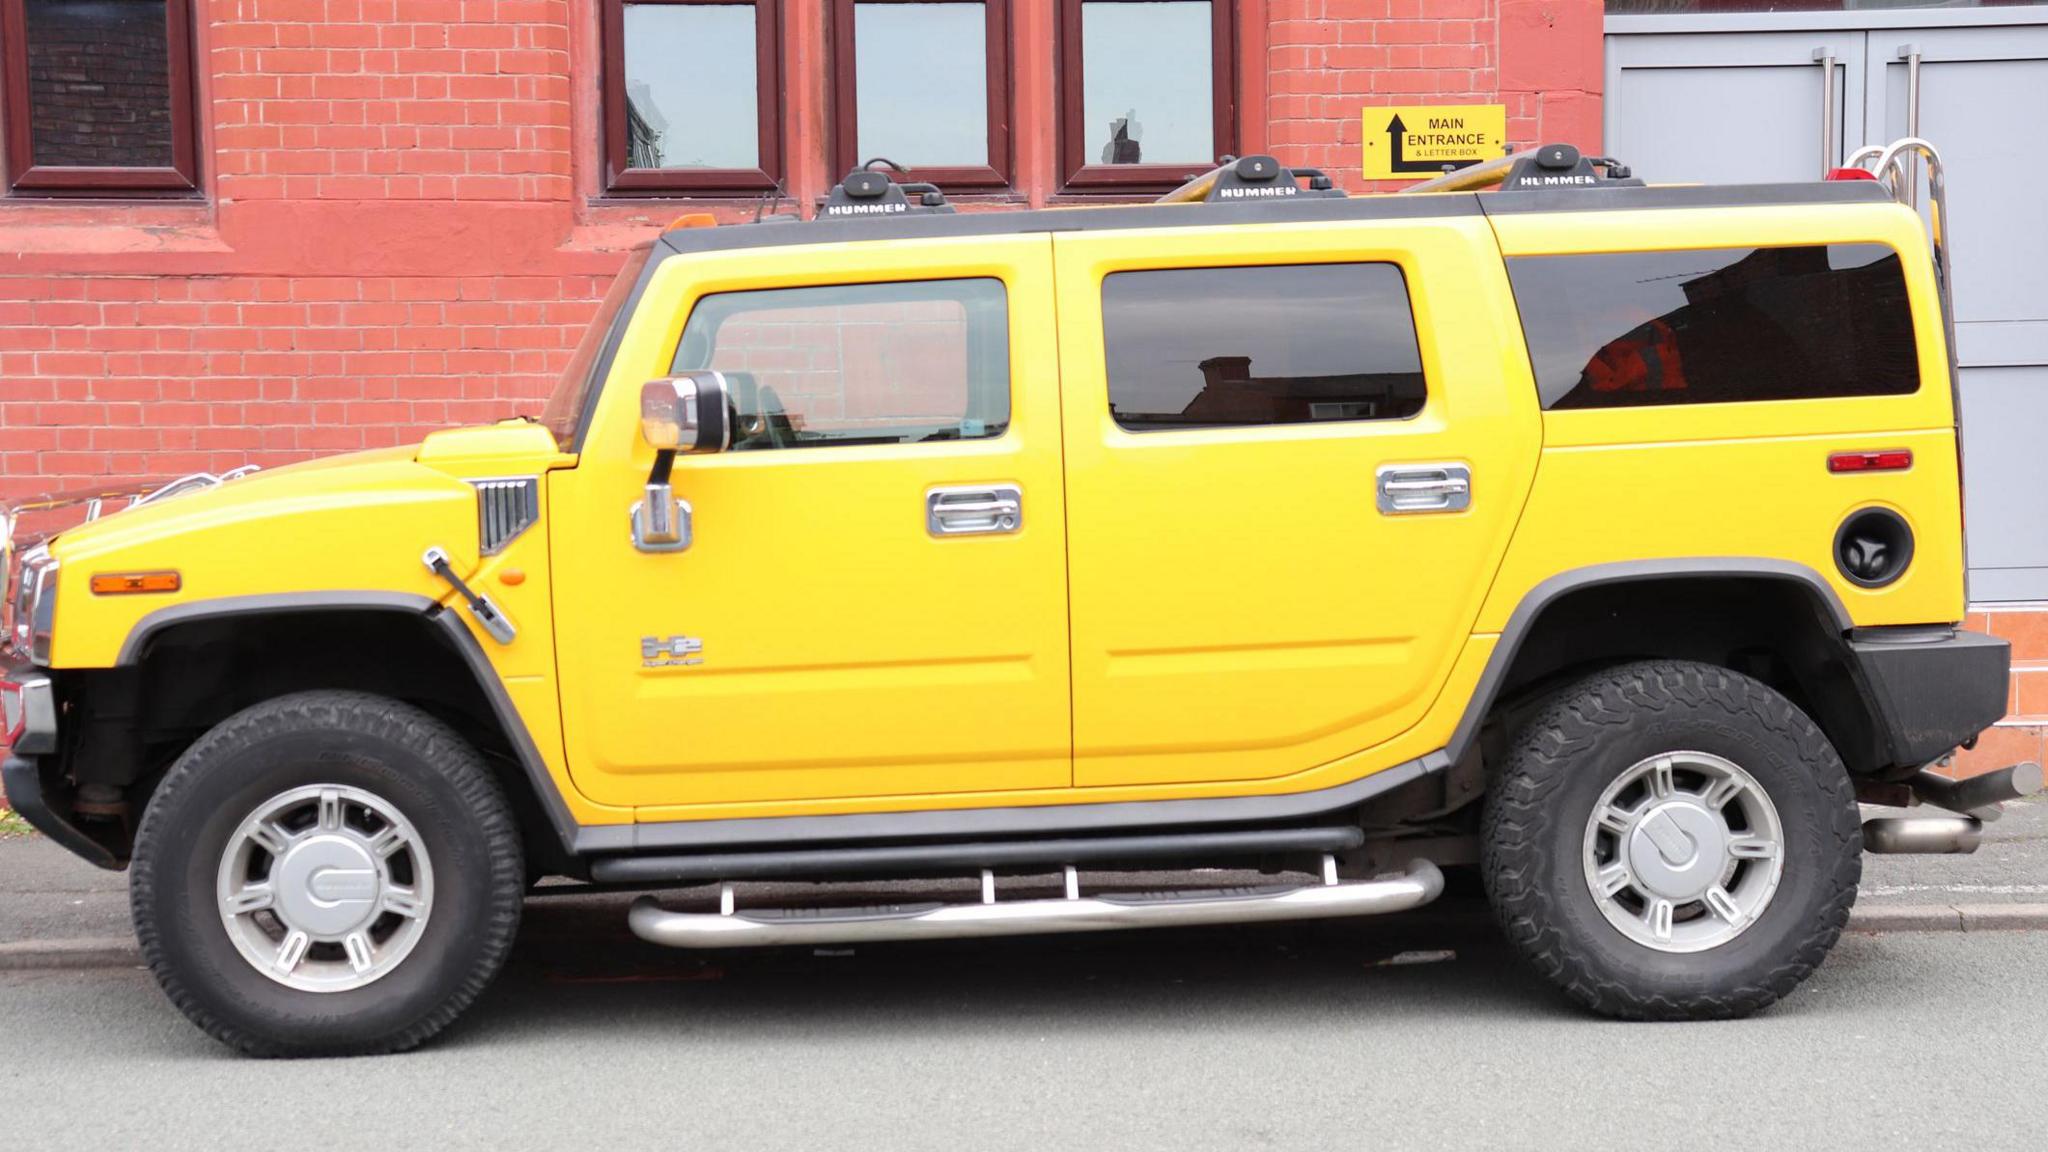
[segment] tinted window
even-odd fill
[[[1422,409],[1425,392],[1418,345],[1404,277],[1394,264],[1374,263],[1118,272],[1105,277],[1102,292],[1110,411],[1121,426],[1135,430],[1198,426],[1261,425],[1409,417]]]
[[[836,444],[884,444],[1000,437],[1008,423],[1010,381],[1006,295],[1001,280],[980,278],[912,283],[825,286],[716,294],[700,300],[686,324],[673,369],[715,369],[728,375],[735,411],[734,450],[792,448]]]
[[[1509,258],[1507,262],[1543,405],[1559,409],[1712,403],[1912,393],[1919,385],[1916,345],[1899,256],[1883,245],[1858,244]]]

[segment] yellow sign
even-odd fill
[[[1363,114],[1363,176],[1368,179],[1419,180],[1441,175],[1448,168],[1462,167],[1505,155],[1506,115],[1504,104],[1388,107],[1367,107]]]

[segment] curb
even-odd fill
[[[2039,903],[1884,905],[1859,907],[1852,911],[1845,930],[1854,933],[1875,934],[1897,932],[1963,932],[2048,930],[2048,904]]]
[[[139,947],[132,938],[84,938],[80,939],[35,940],[0,943],[0,970],[75,969],[128,967],[139,966],[142,962]]]
[[[2006,904],[1937,904],[1864,906],[1853,910],[1844,931],[1869,935],[1906,932],[2048,931],[2048,903],[2010,903]],[[0,942],[0,971],[125,968],[142,966],[140,949],[132,938],[119,937]]]

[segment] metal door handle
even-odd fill
[[[927,492],[925,501],[928,532],[935,537],[980,534],[1012,534],[1021,529],[1021,487],[1014,485],[934,488]]]
[[[1920,138],[1921,71],[1922,55],[1917,45],[1907,44],[1897,48],[1897,56],[1906,63],[1907,73],[1907,138]],[[1907,206],[1917,208],[1920,158],[1918,153],[1909,153],[1904,174]]]
[[[1821,171],[1823,175],[1837,164],[1836,131],[1837,119],[1835,95],[1835,71],[1837,60],[1833,47],[1820,47],[1813,50],[1812,57],[1822,67],[1822,94]]]
[[[1470,467],[1460,464],[1437,464],[1415,465],[1383,465],[1377,472],[1377,508],[1383,515],[1461,511],[1471,507]]]

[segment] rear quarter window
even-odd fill
[[[1920,379],[1912,318],[1899,255],[1884,244],[1827,245],[1513,257],[1506,261],[1544,409],[1576,409],[1896,395],[1916,392]]]

